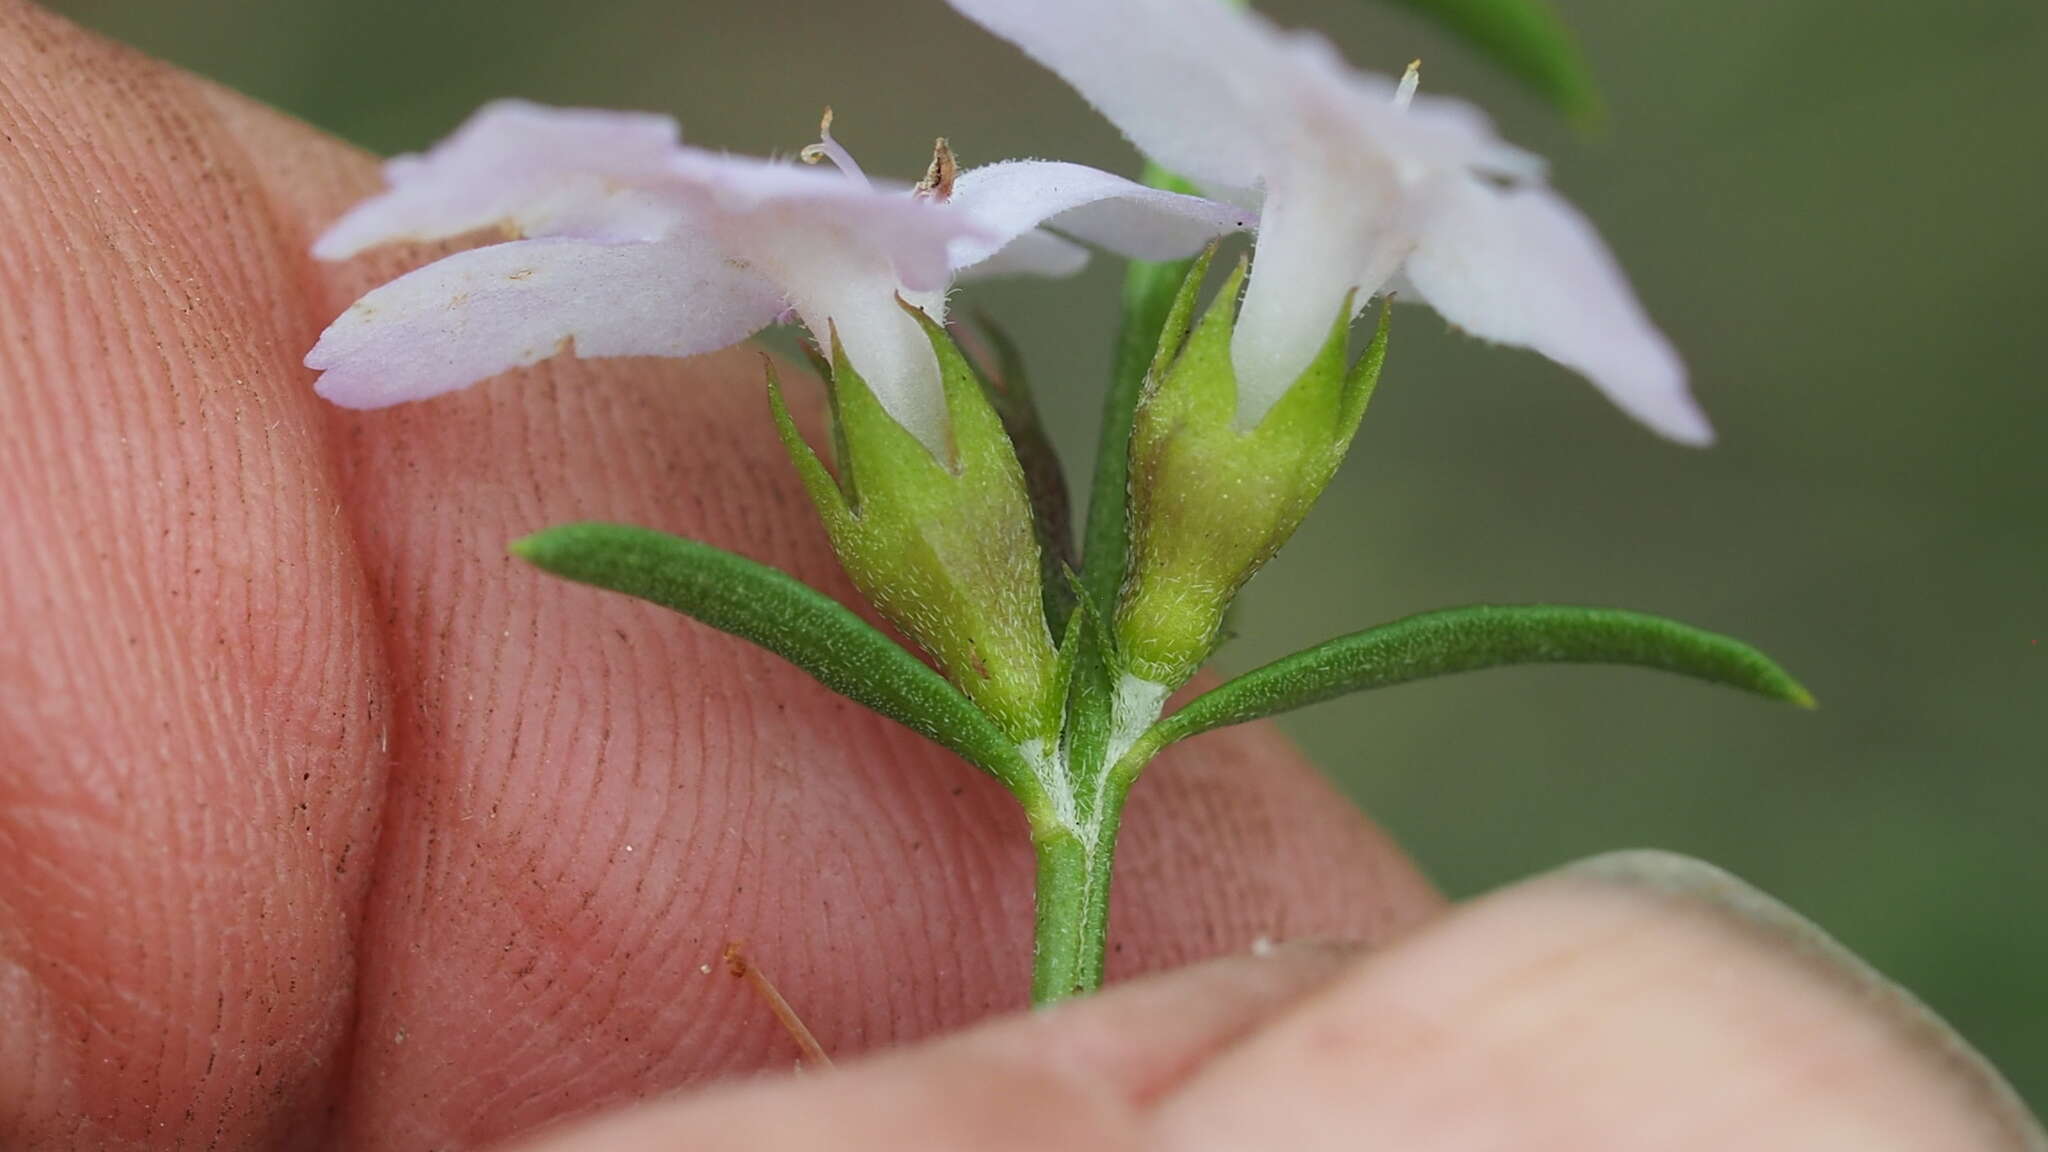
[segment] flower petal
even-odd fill
[[[849,246],[885,254],[905,289],[916,291],[942,290],[951,284],[950,245],[984,235],[986,228],[960,209],[891,190],[875,189],[831,171],[686,149],[670,166],[671,175],[699,201],[705,228],[736,256],[749,261],[763,260],[761,253],[772,253],[777,264],[799,255],[805,246]],[[897,289],[893,282],[884,289],[884,299]],[[776,269],[763,267],[772,278],[780,278]]]
[[[1002,277],[1021,276],[1064,278],[1078,274],[1091,258],[1088,249],[1042,229],[1036,229],[1022,234],[986,258],[956,271],[956,283],[969,283]]]
[[[651,240],[672,227],[676,210],[643,186],[661,180],[681,138],[676,123],[668,117],[644,113],[550,108],[520,101],[500,101],[484,106],[450,137],[425,154],[395,157],[385,167],[389,190],[357,205],[318,239],[313,252],[321,259],[338,260],[383,243],[446,238],[498,225],[527,237],[567,235],[596,240]]]
[[[861,288],[858,281],[820,277],[810,295],[795,298],[806,325],[814,332],[836,332],[849,361],[886,411],[940,460],[952,460],[950,423],[937,358],[924,330],[893,295],[879,295]]]
[[[1202,185],[1245,190],[1258,183],[1268,152],[1263,104],[1246,97],[1266,71],[1260,66],[1272,47],[1263,21],[1229,3],[1188,0],[948,0],[957,11],[1015,45],[1075,88],[1147,155]]]
[[[1130,257],[1152,261],[1188,257],[1218,235],[1244,229],[1256,222],[1255,214],[1224,203],[1150,187],[1089,166],[1054,161],[1007,161],[962,172],[955,183],[951,204],[970,214],[988,235],[954,242],[950,255],[956,269],[973,266],[1042,224]]]
[[[1469,177],[1446,187],[1404,271],[1416,290],[1450,322],[1485,340],[1527,347],[1584,375],[1619,407],[1664,436],[1689,444],[1707,444],[1714,438],[1710,423],[1689,392],[1684,364],[1638,303],[1620,268],[1589,222],[1558,195],[1542,188],[1497,189]]]
[[[943,459],[947,456],[948,426],[936,359],[922,328],[897,304],[899,293],[943,320],[944,294],[952,286],[951,248],[957,244],[989,244],[995,237],[987,227],[962,209],[817,169],[692,152],[671,165],[676,176],[700,200],[699,217],[720,246],[779,287],[813,336],[823,343],[835,332],[849,360],[888,412]]]
[[[896,275],[885,247],[842,227],[843,221],[824,213],[795,211],[781,214],[776,225],[768,215],[749,219],[756,230],[744,240],[748,260],[781,288],[805,326],[822,345],[836,336],[848,359],[886,411],[943,460],[949,457],[948,418],[935,354],[920,325],[899,305]],[[942,321],[945,295],[942,289],[914,293],[916,304]]]
[[[1357,152],[1304,157],[1319,171],[1296,178],[1278,179],[1267,200],[1250,276],[1231,341],[1231,358],[1238,389],[1237,417],[1240,428],[1253,428],[1286,393],[1324,345],[1349,293],[1353,308],[1361,307],[1407,255],[1406,210],[1393,170],[1375,162],[1377,154]],[[1337,163],[1347,157],[1355,162],[1344,172]]]
[[[735,344],[774,319],[783,302],[766,280],[730,264],[717,249],[697,241],[611,245],[559,238],[507,243],[463,252],[429,265],[370,292],[332,323],[306,358],[306,366],[323,371],[315,390],[344,407],[375,408],[435,396],[566,351],[585,357],[633,355],[690,356]]]
[[[1354,70],[1325,39],[1298,32],[1291,37],[1298,73],[1330,94],[1322,96],[1326,104],[1342,98],[1349,106],[1364,144],[1389,155],[1416,177],[1443,170],[1469,170],[1509,181],[1541,182],[1548,170],[1545,159],[1500,139],[1492,119],[1478,106],[1464,100],[1423,91],[1412,94],[1405,104],[1397,100],[1400,82],[1386,76]]]

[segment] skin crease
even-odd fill
[[[0,0],[0,752],[0,1146],[27,1148],[474,1148],[610,1109],[539,1138],[550,1149],[990,1147],[1813,1148],[2032,1148],[2039,1132],[1925,1017],[1698,894],[1586,874],[1539,880],[1449,913],[1411,864],[1265,727],[1205,735],[1157,764],[1133,797],[1114,905],[1113,991],[1085,1002],[911,1045],[1024,1003],[1031,867],[1021,819],[993,783],[755,649],[648,606],[546,579],[507,560],[503,542],[551,522],[604,517],[705,538],[853,600],[775,440],[751,352],[680,362],[558,360],[431,403],[353,414],[319,403],[298,360],[325,322],[363,291],[428,256],[416,250],[321,267],[305,254],[316,231],[377,183],[374,161],[272,112],[103,42],[16,0]],[[823,1076],[769,1077],[615,1111],[687,1084],[790,1065],[791,1047],[763,1008],[715,962],[740,937],[836,1057],[892,1049]],[[1259,936],[1345,938],[1365,946],[1241,955]]]

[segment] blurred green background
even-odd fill
[[[1357,63],[1388,72],[1423,56],[1425,88],[1481,99],[1514,140],[1552,155],[1557,183],[1599,222],[1687,359],[1723,442],[1707,453],[1662,444],[1548,363],[1464,341],[1419,308],[1398,315],[1391,363],[1350,463],[1294,545],[1254,584],[1222,663],[1232,670],[1414,610],[1481,600],[1587,602],[1658,611],[1750,638],[1783,659],[1823,700],[1814,715],[1647,673],[1571,669],[1493,672],[1331,704],[1288,719],[1289,729],[1455,894],[1471,893],[1593,852],[1648,844],[1711,858],[1788,900],[1929,1001],[2003,1066],[2038,1108],[2048,1104],[2048,773],[2048,391],[2044,391],[2048,8],[2037,0],[1562,0],[1608,101],[1604,127],[1582,134],[1409,10],[1366,0],[1267,0],[1282,22],[1323,26]],[[673,111],[695,143],[760,153],[809,142],[822,104],[868,169],[914,178],[934,134],[949,134],[965,162],[1048,154],[1134,172],[1135,155],[1067,89],[930,0],[791,0],[776,5],[653,0],[58,0],[53,7],[382,151],[420,147],[491,96]],[[1012,284],[974,290],[1023,340],[1070,461],[1086,459],[1112,330],[1117,270],[1104,261],[1070,285]]]

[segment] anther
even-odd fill
[[[829,161],[842,173],[865,188],[871,186],[864,172],[848,151],[832,137],[831,131],[834,115],[831,107],[827,105],[822,114],[819,129],[820,141],[805,147],[799,153],[799,159],[808,164],[816,164],[822,160]]]
[[[1419,85],[1420,58],[1409,63],[1402,77],[1394,97],[1394,106],[1399,109],[1406,109],[1410,105]]]
[[[958,173],[957,161],[945,137],[940,137],[935,141],[932,159],[925,175],[915,186],[914,194],[921,198],[927,198],[940,203],[950,200]]]

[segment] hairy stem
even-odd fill
[[[1033,836],[1038,859],[1032,1002],[1037,1007],[1098,989],[1104,979],[1111,885],[1121,814],[1132,782],[1157,745],[1140,747],[1102,775],[1094,803],[1080,805],[1082,818],[1072,826],[1055,827]]]
[[[1033,839],[1038,861],[1036,899],[1034,963],[1031,997],[1034,1006],[1042,1006],[1097,989],[1102,983],[1106,958],[1110,886],[1124,790],[1118,789],[1105,799],[1100,818],[1089,827],[1059,829]]]

